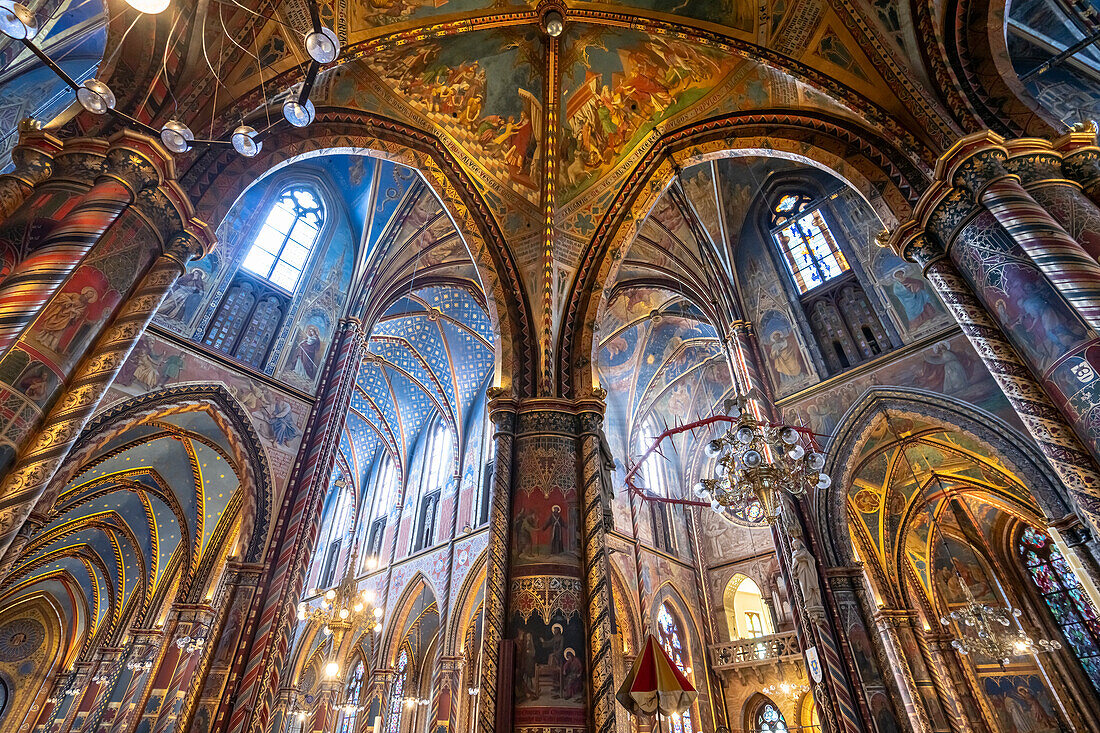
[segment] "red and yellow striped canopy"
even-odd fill
[[[653,715],[659,710],[662,715],[678,714],[688,709],[698,696],[697,691],[667,654],[654,636],[650,633],[646,638],[641,652],[635,659],[631,669],[617,693],[617,699],[630,713],[637,715]]]

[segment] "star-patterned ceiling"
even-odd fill
[[[105,444],[80,467],[65,486],[41,530],[24,547],[0,591],[0,605],[6,606],[37,592],[51,593],[87,629],[89,639],[104,629],[109,634],[126,614],[158,614],[153,600],[175,583],[186,589],[200,564],[225,555],[227,529],[236,519],[240,505],[240,482],[231,457],[229,440],[207,411],[196,411],[172,415],[137,425]],[[147,618],[149,625],[159,619]]]

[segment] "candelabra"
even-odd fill
[[[978,603],[965,583],[960,582],[966,602],[961,608],[949,611],[940,621],[946,627],[953,622],[972,631],[972,633],[953,638],[950,645],[962,654],[984,656],[1008,665],[1011,657],[1050,652],[1062,648],[1058,641],[1044,639],[1034,640],[1019,626],[1018,619],[1022,613],[1020,609],[1011,607],[1001,607]]]
[[[781,696],[796,698],[804,694],[810,690],[808,685],[800,683],[792,683],[784,681],[777,684],[773,684],[763,688],[762,692],[773,698]]]
[[[706,455],[716,460],[715,478],[702,478],[694,485],[694,493],[701,498],[710,500],[711,506],[717,513],[728,509],[748,515],[752,515],[755,504],[762,507],[764,515],[770,521],[778,517],[779,489],[795,496],[801,496],[811,487],[825,489],[831,485],[831,478],[821,471],[825,463],[825,456],[817,451],[812,433],[805,429],[762,421],[751,410],[749,403],[754,394],[750,392],[726,403],[728,415],[736,421],[724,434],[708,442],[705,448]]]
[[[101,669],[90,679],[93,684],[101,686],[110,683],[112,679],[112,675],[107,671]]]
[[[140,673],[147,672],[152,669],[153,664],[153,660],[151,657],[147,657],[141,660],[134,658],[128,659],[126,663],[126,669],[132,672]]]
[[[196,636],[185,635],[177,638],[175,642],[177,646],[183,653],[190,654],[200,651],[205,648],[206,641],[205,633],[205,629],[201,628],[196,631]]]

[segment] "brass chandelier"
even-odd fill
[[[1022,656],[1054,651],[1060,649],[1061,645],[1058,641],[1043,639],[1035,641],[1020,627],[1018,619],[1022,614],[1020,609],[1012,607],[1000,607],[979,603],[973,596],[968,585],[960,583],[967,601],[961,608],[949,611],[940,621],[945,626],[949,626],[952,622],[971,630],[971,634],[956,637],[951,640],[951,646],[961,654],[982,656],[997,660],[1003,665],[1008,664],[1012,656]]]
[[[695,495],[710,502],[712,509],[719,513],[728,509],[750,515],[755,504],[762,507],[764,516],[772,522],[778,515],[782,491],[795,497],[803,496],[811,487],[825,489],[831,485],[831,478],[820,470],[825,466],[825,456],[818,451],[812,432],[805,428],[764,421],[750,403],[755,398],[752,391],[726,403],[727,414],[735,422],[720,436],[709,441],[705,448],[706,456],[716,459],[715,478],[700,478],[693,488]]]

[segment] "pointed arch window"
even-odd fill
[[[390,692],[389,717],[386,728],[387,733],[399,733],[401,727],[402,711],[404,700],[404,693],[407,680],[408,662],[407,648],[402,648],[398,660],[393,681]]]
[[[774,208],[773,217],[773,236],[782,254],[786,265],[801,295],[845,273],[850,269],[846,259],[819,207],[811,208],[810,196],[804,195],[785,195],[780,198]]]
[[[413,552],[419,551],[434,544],[435,540],[437,519],[442,487],[450,476],[453,464],[453,449],[450,431],[441,417],[437,417],[433,424],[427,437],[420,484],[421,490],[416,535],[414,539]]]
[[[665,552],[675,553],[677,549],[676,537],[673,527],[672,505],[659,501],[647,501],[648,506],[654,545]],[[667,461],[660,454],[652,453],[642,462],[640,471],[643,485],[648,492],[656,497],[671,498]],[[639,449],[645,452],[661,432],[655,421],[649,420],[639,445]]]
[[[381,462],[377,475],[375,486],[375,502],[373,508],[366,553],[363,560],[365,564],[372,557],[376,562],[381,560],[383,538],[388,521],[389,514],[394,507],[397,487],[397,476],[395,463],[389,453],[384,453]]]
[[[788,729],[784,716],[771,701],[766,701],[759,709],[756,716],[755,725],[755,730],[761,733],[787,733]]]
[[[1018,549],[1028,574],[1073,652],[1081,664],[1094,688],[1100,693],[1100,616],[1057,546],[1047,534],[1032,527],[1026,527],[1021,534]]]
[[[676,619],[669,610],[667,604],[661,604],[657,619],[660,641],[666,653],[682,672],[687,673],[688,665],[688,659],[683,642],[683,638]],[[693,721],[690,709],[680,715],[671,717],[668,721],[665,733],[694,733]]]
[[[325,588],[332,586],[336,576],[342,550],[346,549],[353,523],[355,502],[351,482],[341,472],[336,476],[331,491],[337,492],[325,530],[325,541],[318,546],[324,549],[324,562],[318,581],[318,587]]]
[[[311,188],[299,186],[287,187],[277,198],[255,238],[243,264],[246,269],[288,292],[293,293],[300,282],[302,273],[320,233],[324,220],[324,210],[319,196]]]
[[[354,733],[364,672],[363,662],[359,660],[348,682],[347,693],[343,719],[339,733]]]

